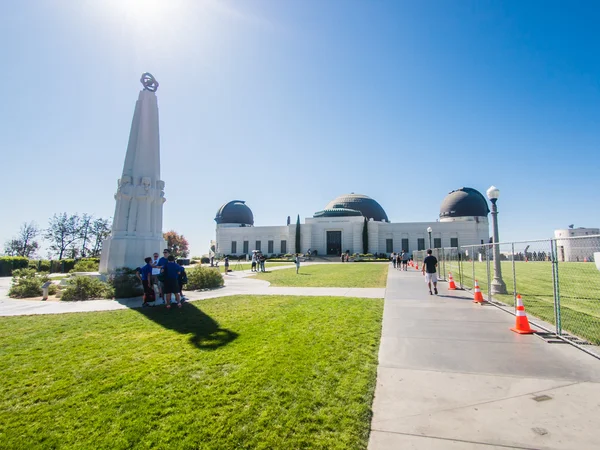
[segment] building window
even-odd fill
[[[237,252],[237,243],[236,241],[232,241],[231,244],[231,252],[232,254],[236,254]]]
[[[420,251],[425,250],[425,239],[423,238],[418,238],[417,242],[418,246],[418,250]]]
[[[273,252],[274,241],[273,240],[269,240],[268,243],[268,248],[267,252],[270,254],[274,253]]]
[[[434,238],[434,248],[441,248],[442,246],[441,242],[441,238]]]
[[[386,252],[388,253],[392,253],[393,251],[393,239],[386,239]]]
[[[287,241],[285,240],[281,240],[281,250],[280,250],[282,254],[286,254],[287,252]]]
[[[249,241],[243,241],[243,252],[244,254],[248,254],[249,252]]]
[[[457,248],[458,246],[458,238],[451,238],[450,241],[450,246],[454,248]]]
[[[408,253],[409,251],[409,239],[407,238],[403,238],[402,241],[402,250]]]
[[[255,250],[261,251],[261,241],[259,240],[258,239],[255,243]]]

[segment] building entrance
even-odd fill
[[[327,255],[331,255],[338,256],[341,254],[342,248],[342,231],[327,231]]]

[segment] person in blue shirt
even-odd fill
[[[155,295],[154,288],[152,284],[152,267],[151,263],[152,259],[148,256],[145,260],[146,264],[140,268],[139,273],[141,278],[142,284],[144,291],[143,302],[142,307],[148,307],[150,302],[155,302]]]
[[[175,258],[171,255],[169,255],[167,264],[162,268],[162,272],[165,276],[163,292],[165,297],[166,308],[170,308],[171,298],[171,294],[175,294],[178,307],[181,308],[181,298],[179,292],[179,286],[178,279],[181,272],[181,267],[175,262]]]
[[[168,262],[168,258],[170,254],[170,250],[168,249],[164,249],[163,252],[163,257],[160,258],[156,264],[154,264],[154,267],[159,269],[159,271],[163,271],[161,270],[166,266]],[[164,286],[164,281],[160,281],[158,282],[159,290],[159,298],[163,300]]]

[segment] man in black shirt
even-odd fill
[[[432,295],[431,285],[433,282],[434,290],[435,294],[438,294],[437,285],[437,275],[436,270],[438,262],[436,258],[432,254],[432,250],[428,248],[427,253],[428,256],[424,259],[422,267],[422,272],[425,276],[425,280],[428,284],[430,295]]]

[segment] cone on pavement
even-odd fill
[[[453,279],[451,272],[449,272],[449,279],[448,290],[457,290],[456,285]]]
[[[517,294],[516,326],[510,329],[516,333],[523,334],[532,334],[536,332],[536,330],[532,330],[530,327],[521,296]]]
[[[418,262],[416,262],[415,269],[418,270],[419,270]]]
[[[484,302],[484,298],[483,297],[477,280],[475,280],[474,293],[474,298],[473,302],[476,303],[482,304]]]

